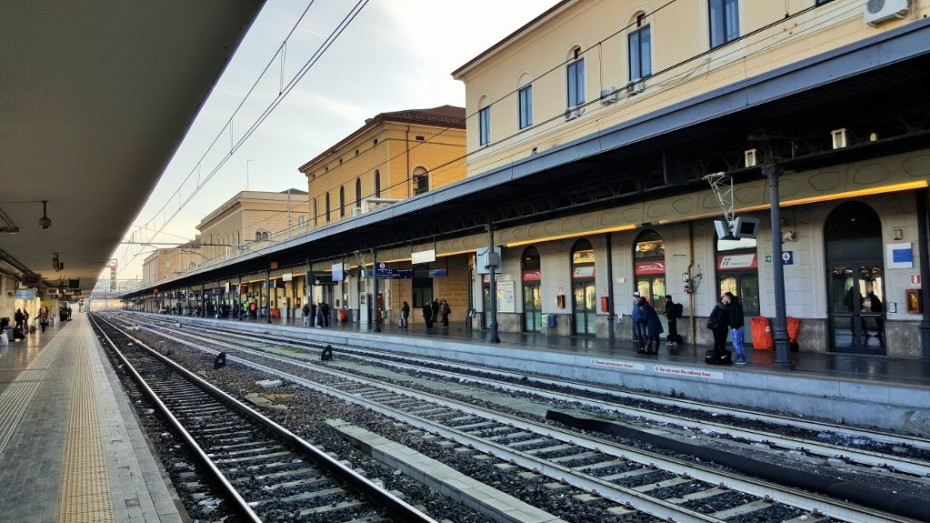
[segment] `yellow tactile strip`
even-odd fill
[[[78,351],[74,374],[67,443],[63,468],[57,521],[64,523],[100,523],[113,521],[113,508],[111,502],[105,457],[99,428],[94,391],[86,344],[82,338],[74,349]]]

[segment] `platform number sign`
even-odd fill
[[[783,265],[793,265],[794,261],[793,256],[793,251],[787,250],[789,251],[783,251],[782,254],[782,259]]]

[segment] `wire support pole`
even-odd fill
[[[500,343],[497,316],[497,304],[495,272],[497,262],[494,258],[494,224],[489,220],[487,225],[488,235],[488,249],[489,271],[489,297],[490,307],[489,316],[490,326],[490,334],[489,341],[492,343]]]
[[[379,333],[381,332],[381,314],[378,297],[379,291],[377,269],[377,250],[373,248],[371,249],[373,264],[372,266],[373,270],[373,306],[371,307],[374,313],[374,332]]]
[[[781,370],[793,370],[790,355],[790,348],[786,322],[786,300],[784,274],[784,264],[782,258],[782,237],[780,227],[780,207],[779,184],[782,168],[776,164],[769,164],[762,167],[762,174],[768,179],[770,191],[773,264],[773,278],[776,313],[773,334],[775,349],[775,368]]]

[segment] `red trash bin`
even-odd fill
[[[801,320],[797,318],[792,317],[788,316],[787,319],[787,329],[790,343],[796,344],[798,339],[799,333],[801,326]]]
[[[770,327],[768,318],[761,316],[750,318],[753,341],[753,350],[774,350],[774,343],[772,333]]]
[[[338,321],[341,322],[346,322],[347,320],[347,310],[344,308],[342,308],[338,310]]]

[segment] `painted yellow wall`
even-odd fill
[[[690,98],[900,26],[930,14],[930,1],[911,2],[911,13],[906,19],[887,22],[873,28],[863,21],[864,0],[837,0],[814,8],[814,0],[744,0],[739,2],[740,39],[711,50],[708,1],[694,0],[670,3],[617,0],[582,0],[570,2],[496,48],[488,51],[454,73],[466,86],[468,172],[470,176],[525,157],[565,143]],[[650,13],[643,21],[651,27],[652,75],[644,80],[644,91],[630,97],[623,88],[630,82],[627,40],[639,12]],[[566,121],[567,95],[566,64],[576,46],[585,60],[585,99],[587,103],[582,116]],[[521,132],[518,128],[518,89],[530,82],[533,86],[533,125]],[[478,147],[478,110],[491,105],[491,145]],[[612,87],[621,89],[618,102],[608,104],[599,102],[601,90]]]
[[[316,201],[316,220],[311,216],[311,226],[319,227],[344,218],[350,218],[352,208],[360,205],[356,201],[356,179],[361,180],[361,199],[374,196],[374,174],[376,169],[380,174],[381,198],[404,199],[413,195],[409,176],[419,167],[429,171],[431,190],[464,178],[465,133],[457,129],[386,121],[368,130],[327,157],[308,164],[302,169],[308,180],[308,195],[311,202]],[[345,190],[345,216],[340,216],[340,186]],[[326,193],[330,199],[330,212],[327,220],[325,201]],[[312,203],[309,211],[313,213]]]

